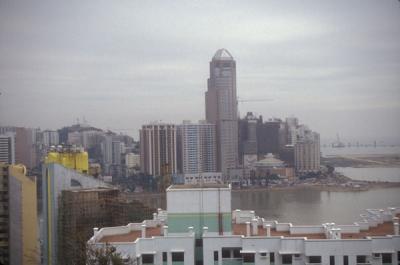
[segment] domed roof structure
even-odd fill
[[[285,167],[285,163],[282,160],[275,158],[273,154],[269,153],[265,158],[259,161],[254,164],[255,167],[272,168],[278,168]]]
[[[229,51],[224,48],[218,50],[217,51],[213,57],[213,60],[233,60],[233,56],[231,55]]]

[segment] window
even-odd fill
[[[397,252],[397,258],[399,262],[400,260],[400,251]]]
[[[285,264],[292,264],[292,255],[288,254],[284,255],[282,255],[282,263]]]
[[[236,258],[241,258],[242,257],[240,252],[241,250],[241,248],[234,248],[233,251],[233,257]]]
[[[219,257],[217,256],[219,256],[218,251],[214,251],[214,261],[218,261]]]
[[[335,265],[335,257],[334,256],[330,256],[330,265]]]
[[[184,252],[172,252],[172,262],[180,261],[184,261]]]
[[[162,258],[163,262],[167,262],[167,252],[162,252]]]
[[[309,259],[309,263],[321,263],[321,256],[310,256]]]
[[[151,254],[143,254],[142,257],[142,263],[145,264],[153,264],[154,262],[154,256]]]
[[[254,254],[252,253],[243,253],[243,262],[254,263],[255,261]]]
[[[262,257],[266,257],[267,255],[267,253],[265,252],[260,252],[260,256]]]
[[[271,263],[275,262],[275,257],[274,253],[270,253],[270,261]]]
[[[349,265],[348,260],[348,256],[346,255],[347,256],[343,256],[343,265]]]
[[[367,261],[366,256],[357,256],[356,258],[356,262],[359,263],[367,263]]]
[[[230,258],[230,249],[226,248],[222,248],[222,258]]]
[[[383,253],[382,256],[382,261],[383,265],[385,263],[392,263],[392,254],[388,253]]]

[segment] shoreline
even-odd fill
[[[281,186],[271,187],[257,187],[235,188],[232,189],[232,192],[236,192],[241,193],[239,192],[257,191],[255,192],[262,191],[279,191],[302,190],[308,190],[306,189],[323,191],[342,192],[350,192],[361,191],[359,192],[366,191],[375,189],[379,189],[400,188],[400,182],[362,182],[360,187],[350,186],[325,185],[320,184],[314,185],[304,185],[304,184],[289,186],[279,187]]]

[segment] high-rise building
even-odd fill
[[[14,152],[15,163],[19,163],[24,165],[28,168],[33,168],[37,166],[39,160],[38,153],[37,138],[39,131],[38,129],[19,127],[0,127],[0,134],[14,134],[14,142],[13,146],[15,153]]]
[[[178,166],[179,172],[184,174],[191,173],[214,172],[217,170],[216,163],[216,148],[215,129],[215,125],[200,120],[199,123],[194,124],[184,120],[183,124],[177,126]]]
[[[11,164],[15,164],[15,134],[10,132],[7,132],[7,133],[0,135],[0,162]]]
[[[273,153],[275,154],[279,153],[280,132],[281,120],[277,119],[271,119],[269,120],[259,124],[257,134],[258,154],[261,155],[265,155],[269,153]]]
[[[177,163],[176,140],[176,127],[172,124],[150,124],[148,125],[143,125],[140,131],[140,154],[141,158],[140,162],[141,168],[141,172],[151,175],[158,176],[165,174],[173,174],[177,172]]]
[[[53,131],[47,130],[42,132],[42,139],[43,143],[46,147],[55,146],[59,144],[59,136],[58,131]]]
[[[231,54],[225,49],[220,49],[215,54],[210,63],[210,76],[208,80],[208,89],[205,94],[206,108],[206,118],[208,122],[216,125],[217,161],[217,170],[226,173],[228,168],[235,168],[238,164],[238,121],[237,104],[236,81],[236,63]]]
[[[112,147],[113,136],[111,135],[104,135],[104,137],[101,143],[102,164],[104,172],[107,172],[105,173],[109,174],[109,169],[112,164],[112,157],[113,159],[112,152],[113,148]]]
[[[263,122],[261,117],[257,118],[252,112],[248,112],[244,118],[239,120],[239,159],[241,163],[245,168],[257,161],[258,147],[258,136],[257,136],[259,124]]]
[[[137,167],[138,169],[140,166],[140,155],[133,153],[127,153],[125,156],[125,163],[127,167],[129,169]]]
[[[288,144],[293,145],[296,143],[297,137],[297,133],[296,131],[299,124],[298,122],[298,118],[291,116],[293,117],[288,117],[286,118],[286,122],[288,129],[287,138],[288,136],[287,142]]]
[[[38,264],[39,260],[38,232],[37,223],[37,204],[36,179],[33,177],[26,176],[26,170],[25,166],[19,165],[11,165],[0,163],[0,220],[0,264],[21,265]]]
[[[29,168],[33,168],[37,165],[36,156],[36,148],[35,143],[36,131],[31,128],[16,127],[15,144],[15,159],[16,163],[20,163],[23,164]]]
[[[81,173],[74,169],[65,166],[57,162],[48,162],[43,165],[42,170],[42,212],[43,220],[41,230],[41,235],[43,263],[50,265],[59,264],[59,258],[60,232],[61,216],[59,215],[61,195],[63,190],[77,190],[85,188],[97,188],[102,187],[106,188],[110,186],[102,181]]]
[[[296,172],[300,174],[304,173],[315,172],[320,171],[320,138],[319,134],[311,131],[307,129],[302,137],[298,137],[294,146],[294,159]]]

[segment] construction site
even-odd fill
[[[147,218],[151,218],[154,209],[144,206],[140,201],[128,199],[124,196],[116,189],[93,188],[91,189],[63,190],[60,202],[59,234],[58,241],[59,245],[58,264],[86,264],[86,243],[88,239],[92,235],[94,227],[120,226],[127,223],[140,222]]]

